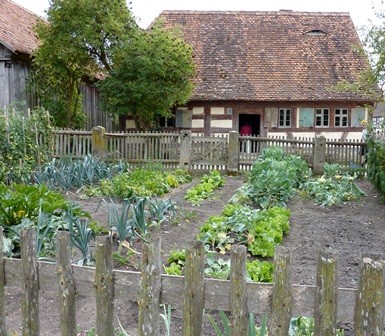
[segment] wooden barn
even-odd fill
[[[27,83],[32,57],[33,50],[37,47],[38,43],[37,37],[33,29],[39,19],[37,15],[8,0],[0,0],[0,108],[4,108],[15,102],[26,102],[25,108],[31,108],[37,104],[34,98],[27,90]]]
[[[40,17],[10,0],[0,0],[0,109],[19,102],[25,102],[24,109],[28,108],[32,109],[38,105],[38,102],[32,93],[27,88],[29,74],[33,57],[33,52],[38,46],[38,39],[34,29]],[[82,87],[84,112],[87,116],[84,128],[89,130],[94,126],[103,126],[109,131],[114,130],[114,125],[111,119],[107,117],[105,113],[99,109],[99,104],[98,93],[93,83],[85,83]]]
[[[349,93],[336,91],[334,87],[340,80],[355,81],[359,73],[368,68],[369,64],[363,55],[356,51],[361,42],[349,14],[337,12],[297,12],[285,10],[270,12],[239,11],[235,12],[207,11],[163,11],[160,16],[169,26],[177,26],[182,30],[185,40],[192,45],[197,72],[194,92],[187,105],[176,110],[175,117],[168,120],[162,120],[160,126],[169,129],[188,129],[208,135],[215,133],[227,133],[232,130],[241,131],[242,125],[249,124],[250,129],[246,132],[258,135],[283,135],[287,137],[310,136],[322,134],[328,138],[347,139],[360,137],[362,129],[360,122],[365,118],[367,113],[365,105],[374,103],[369,97]],[[126,129],[131,129],[135,126],[129,118],[126,122]]]

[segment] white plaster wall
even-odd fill
[[[225,108],[223,107],[211,107],[211,110],[210,111],[211,115],[221,115],[225,114]]]
[[[204,120],[202,119],[193,119],[192,122],[192,126],[190,127],[195,128],[203,128],[204,126]]]
[[[232,128],[232,120],[211,120],[211,127],[226,128]]]
[[[135,121],[133,120],[126,120],[126,129],[134,129],[136,128]]]
[[[193,110],[193,114],[196,115],[203,114],[204,112],[204,108],[202,107],[194,107]]]

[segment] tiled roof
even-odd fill
[[[38,40],[36,34],[33,30],[39,18],[38,16],[28,10],[9,0],[0,0],[0,43],[2,44],[15,53],[22,53],[31,55],[33,51],[38,45]]]
[[[297,12],[289,11],[261,12],[239,11],[235,12],[207,11],[165,11],[160,14],[169,26],[180,26],[186,41],[193,46],[197,71],[196,86],[191,100],[225,100],[284,101],[351,100],[366,100],[362,97],[345,93],[338,93],[328,88],[343,79],[353,82],[360,71],[369,67],[366,59],[353,50],[361,43],[349,14],[332,12]]]

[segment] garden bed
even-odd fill
[[[384,217],[385,208],[374,188],[367,181],[358,181],[359,186],[364,190],[367,196],[356,202],[322,208],[299,196],[295,196],[289,203],[292,214],[291,219],[290,233],[284,238],[284,245],[293,250],[292,263],[292,271],[293,283],[311,285],[315,285],[315,274],[317,254],[320,250],[330,249],[336,252],[339,260],[339,286],[353,288],[357,287],[359,253],[364,252],[382,253],[385,242]],[[235,190],[243,184],[243,176],[226,177],[226,182],[224,186],[214,192],[213,196],[203,202],[198,206],[194,206],[183,198],[187,190],[197,183],[197,179],[176,189],[172,189],[171,193],[166,196],[175,201],[178,207],[177,215],[170,220],[162,223],[159,230],[162,242],[162,259],[164,263],[171,250],[185,247],[187,242],[195,239],[200,226],[211,216],[220,214],[224,206],[233,195]],[[82,205],[83,209],[89,211],[95,220],[107,225],[107,207],[98,197],[83,200],[72,193],[67,196]],[[78,318],[79,330],[87,330],[95,326],[95,317],[94,304],[91,299],[79,298],[78,305]],[[7,325],[13,327],[9,330],[18,331],[19,315],[14,313],[20,311],[20,293],[11,289],[7,293]],[[136,304],[121,299],[116,302],[117,315],[126,326],[136,324],[137,314]],[[58,334],[57,324],[52,322],[58,321],[57,311],[50,308],[40,312],[43,317],[41,327],[43,335],[53,335]],[[172,335],[178,335],[181,322],[180,315],[176,311],[174,314]],[[41,298],[42,302],[53,306],[56,298],[48,293],[42,293]],[[135,265],[134,259],[131,263],[119,267],[132,269]],[[134,328],[129,328],[130,335],[136,335]],[[140,243],[133,247],[139,251]],[[348,334],[349,326],[345,326]],[[210,335],[209,331],[204,335]]]

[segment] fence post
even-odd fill
[[[268,334],[276,336],[287,336],[290,324],[292,311],[292,304],[293,302],[291,290],[291,274],[290,255],[288,250],[281,246],[277,246],[274,257],[274,280],[272,294],[272,301],[270,319],[268,326]]]
[[[384,278],[385,263],[382,255],[366,254],[362,254],[360,265],[360,274],[358,286],[356,294],[356,301],[354,318],[355,336],[374,335],[378,336],[382,334],[384,309],[384,288]]]
[[[321,336],[336,335],[337,311],[337,292],[338,290],[337,261],[334,255],[330,253],[320,253],[317,264],[316,287],[315,318],[314,336]]]
[[[201,336],[202,331],[202,327],[204,307],[204,245],[202,241],[196,241],[187,250],[186,254],[185,277],[185,287],[184,291],[185,295],[183,313],[183,336]]]
[[[181,131],[181,137],[180,156],[180,160],[179,167],[182,169],[188,169],[190,168],[191,160],[191,148],[192,142],[191,135],[191,131]]]
[[[5,314],[5,279],[4,268],[4,264],[3,249],[4,251],[3,242],[3,228],[4,227],[0,226],[0,336],[5,336],[7,335],[6,331]]]
[[[318,175],[322,175],[324,171],[325,158],[326,154],[326,139],[323,135],[319,137],[315,137],[314,139],[313,152],[313,170],[314,174]]]
[[[96,327],[97,335],[114,336],[114,329],[113,325],[114,315],[114,292],[113,269],[111,236],[97,236],[96,249],[95,281],[96,301]]]
[[[231,324],[231,335],[247,335],[247,316],[248,312],[247,301],[246,278],[246,247],[242,244],[237,246],[233,246],[231,254],[231,264],[230,287],[230,302]]]
[[[239,133],[236,131],[230,131],[229,134],[228,152],[227,165],[227,169],[228,173],[233,174],[237,173],[239,169]]]
[[[35,228],[29,228],[29,229],[21,231],[21,251],[22,273],[22,281],[24,290],[22,304],[22,336],[36,336],[40,335],[39,312],[38,274],[37,256],[36,245],[36,233]]]
[[[92,154],[98,157],[103,158],[106,156],[106,145],[105,128],[101,126],[97,126],[92,128]]]
[[[57,238],[57,271],[59,286],[59,299],[60,325],[61,335],[64,336],[77,335],[76,313],[75,306],[75,287],[70,258],[70,233],[67,231],[58,231]]]
[[[159,324],[159,310],[161,287],[161,259],[160,261],[161,251],[160,240],[158,237],[152,244],[144,244],[142,248],[142,266],[139,301],[138,336],[156,336],[160,335]]]

